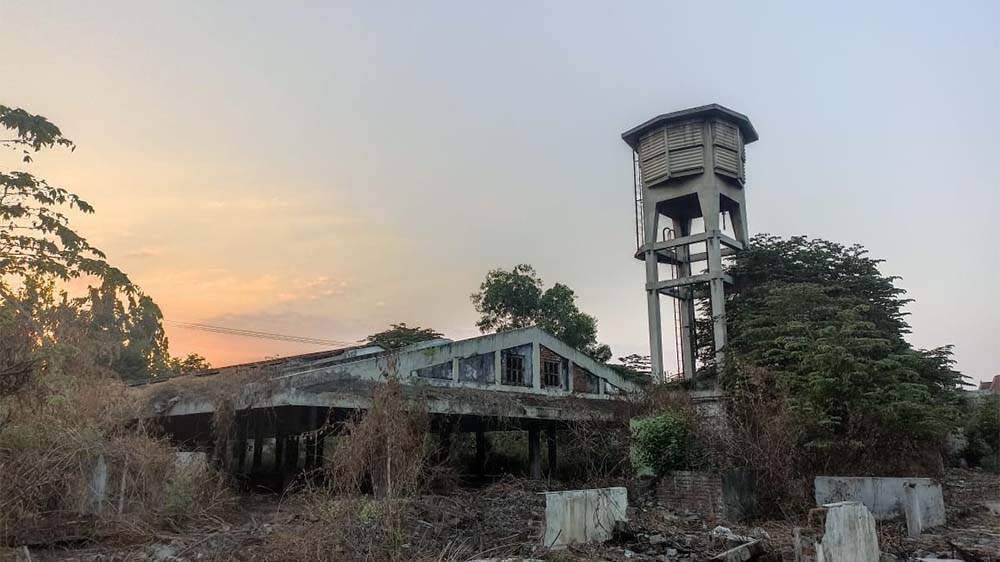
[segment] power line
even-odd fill
[[[282,334],[249,330],[195,323],[167,320],[162,321],[170,325],[182,328],[221,334],[272,340],[325,346],[330,347],[344,347],[357,346],[358,342],[348,342]]]

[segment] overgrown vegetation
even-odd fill
[[[903,470],[902,466],[890,467],[883,461],[888,457],[926,465],[921,457],[930,449],[937,448],[960,419],[958,393],[963,377],[954,369],[950,346],[926,350],[913,349],[903,337],[910,331],[905,319],[906,292],[894,285],[897,278],[883,275],[877,268],[881,261],[873,258],[860,245],[846,246],[827,241],[759,235],[752,240],[749,249],[737,255],[729,271],[736,283],[736,291],[727,304],[730,361],[721,371],[723,383],[738,402],[749,391],[754,399],[786,400],[801,431],[797,459],[812,464],[843,470]],[[774,393],[759,392],[761,370],[768,372],[768,384],[777,385]],[[710,372],[718,368],[709,349],[702,347],[702,356]],[[700,341],[710,341],[710,322],[700,325]]]
[[[969,412],[963,430],[967,443],[963,456],[971,466],[979,466],[993,471],[1000,472],[1000,395],[991,395],[982,398],[970,401]]]
[[[516,329],[536,325],[568,344],[601,362],[607,362],[612,356],[610,347],[597,341],[597,322],[596,318],[579,310],[574,291],[560,282],[543,291],[544,284],[531,265],[519,264],[510,270],[496,269],[489,271],[479,290],[470,296],[480,319],[476,324],[483,333]]]
[[[93,213],[93,208],[77,196],[26,171],[0,171],[0,475],[0,543],[91,539],[95,533],[143,532],[180,525],[210,513],[228,498],[219,475],[208,467],[177,467],[173,449],[166,441],[150,435],[139,421],[137,405],[129,398],[123,380],[140,380],[204,362],[198,358],[172,359],[168,354],[159,308],[119,270],[106,262],[104,254],[71,228],[64,209]],[[73,144],[46,118],[0,105],[0,126],[15,136],[0,142],[5,147],[19,151],[21,164],[29,164],[38,150],[60,146],[73,148]],[[93,284],[80,294],[70,295],[64,282],[76,279]]]
[[[676,470],[687,470],[696,465],[698,453],[695,436],[687,420],[676,414],[664,413],[653,417],[635,419],[631,421],[633,461],[635,466],[650,470],[657,476]]]

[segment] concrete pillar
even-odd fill
[[[558,466],[557,457],[557,431],[555,427],[550,427],[547,431],[547,448],[548,474],[551,479],[556,476]]]
[[[299,460],[299,435],[291,435],[286,438],[285,457],[285,467],[293,471],[298,468]]]
[[[317,440],[316,433],[309,433],[304,437],[305,455],[305,462],[304,466],[306,470],[310,470],[314,468],[316,463],[316,448]]]
[[[722,273],[721,250],[721,243],[718,235],[708,238],[708,258],[710,274],[720,276],[710,280],[711,305],[713,326],[713,335],[717,364],[720,368],[724,362],[724,351],[727,341],[727,330],[725,312],[725,300],[724,281],[721,277]]]
[[[285,464],[285,457],[286,453],[285,449],[286,443],[286,434],[279,418],[274,421],[276,425],[275,434],[274,461],[273,468],[276,471],[280,471]]]
[[[695,352],[696,348],[695,325],[695,309],[693,297],[693,290],[689,287],[681,287],[677,290],[680,298],[675,300],[675,304],[678,308],[679,324],[679,333],[681,362],[679,366],[685,379],[693,378],[695,371]],[[691,276],[690,255],[690,249],[687,245],[676,249],[677,257],[681,263],[677,267],[677,278]],[[692,221],[685,219],[673,219],[673,226],[676,237],[684,237],[690,235]]]
[[[530,475],[531,479],[540,479],[542,475],[540,433],[538,427],[530,427],[528,431],[528,440]]]
[[[322,431],[317,437],[316,445],[315,449],[314,468],[321,469],[325,469],[325,449],[326,433]]]
[[[475,469],[477,476],[485,476],[486,448],[486,436],[482,421],[481,420],[477,422],[477,427],[475,431],[475,444],[476,448]]]
[[[662,377],[664,372],[662,327],[659,290],[647,290],[647,310],[648,314],[651,368],[654,379]],[[653,203],[644,208],[645,234],[644,242],[647,246],[657,241],[658,212]],[[658,264],[656,253],[651,250],[646,250],[645,256],[646,284],[658,282]]]
[[[439,446],[437,454],[439,462],[445,462],[448,458],[450,453],[452,442],[453,425],[450,420],[445,419],[442,423],[438,432],[439,440]]]
[[[251,466],[251,472],[256,472],[260,470],[262,466],[264,431],[263,422],[258,415],[254,421],[253,450]]]
[[[542,389],[541,372],[541,357],[540,344],[537,342],[532,342],[532,359],[531,363],[532,383],[532,387],[536,389]]]
[[[244,416],[242,420],[237,413],[235,420],[237,427],[234,446],[236,449],[236,462],[235,471],[238,475],[244,473],[246,469],[246,459],[248,430],[247,425],[249,420]]]

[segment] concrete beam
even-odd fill
[[[651,283],[647,283],[646,287],[647,291],[658,291],[663,292],[668,289],[709,282],[720,279],[728,283],[733,283],[732,277],[727,274],[721,273],[708,273]]]
[[[725,246],[734,250],[741,250],[745,247],[741,242],[725,234],[720,230],[712,230],[704,232],[693,234],[667,240],[663,240],[645,244],[640,247],[640,252],[644,252],[651,251],[656,252],[689,245],[701,242],[705,242],[711,238],[718,238],[721,245]]]

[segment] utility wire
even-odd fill
[[[344,347],[357,346],[358,342],[348,342],[282,334],[240,329],[203,324],[168,320],[164,319],[163,323],[182,328],[236,336],[300,343],[333,347]]]

